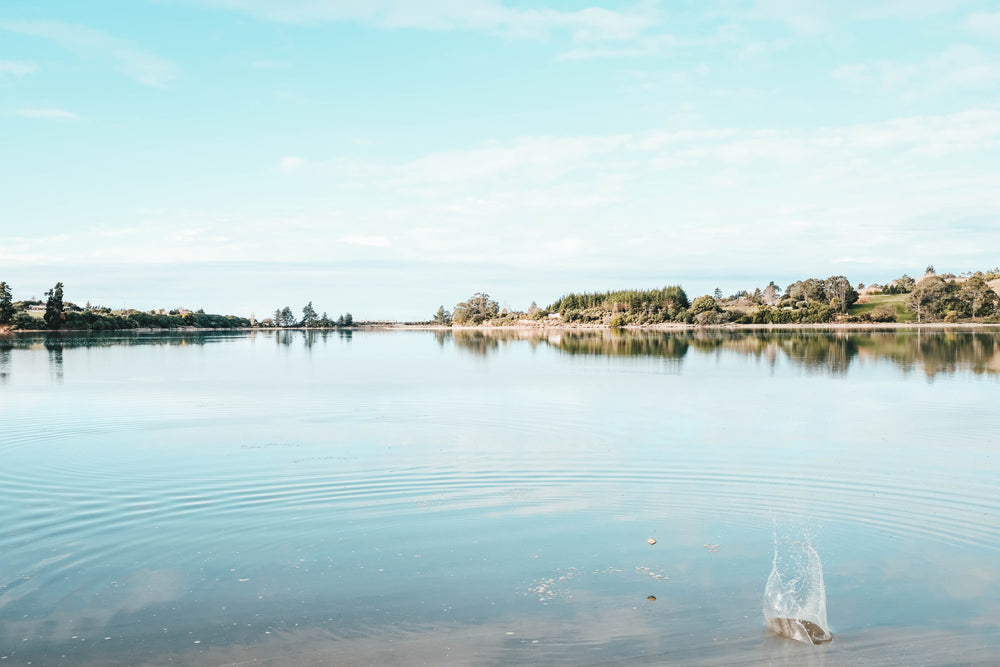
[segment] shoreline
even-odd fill
[[[505,325],[450,326],[427,324],[405,324],[389,325],[385,328],[403,330],[452,331],[503,331],[507,330],[532,331],[563,331],[567,330],[592,331],[692,331],[699,330],[740,331],[763,330],[896,330],[919,329],[961,329],[1000,328],[1000,323],[979,323],[971,322],[949,323],[942,322],[918,323],[887,322],[889,323],[810,323],[772,324],[738,324],[700,325],[681,323],[664,323],[649,325],[633,325],[618,327],[602,324],[551,323],[541,324],[524,323]]]
[[[532,321],[523,321],[517,324],[497,325],[488,324],[468,326],[413,323],[386,323],[360,324],[350,328],[287,327],[275,328],[267,327],[207,328],[187,327],[90,330],[86,329],[62,329],[53,331],[45,329],[12,330],[8,327],[0,327],[0,335],[37,334],[120,333],[124,332],[141,333],[279,332],[283,331],[326,332],[387,331],[534,331],[539,333],[565,331],[672,332],[683,331],[827,330],[848,331],[909,330],[926,329],[940,330],[957,329],[983,329],[1000,328],[1000,323],[990,322],[963,322],[951,323],[939,322],[915,323],[910,322],[858,323],[721,324],[713,325],[700,325],[681,323],[665,323],[616,327],[604,324],[580,323],[540,323]]]

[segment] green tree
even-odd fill
[[[762,293],[762,299],[765,304],[772,305],[778,303],[781,289],[772,279]]]
[[[823,286],[823,293],[832,305],[834,299],[836,299],[837,304],[835,309],[839,309],[842,313],[846,313],[848,307],[858,300],[858,295],[845,276],[831,276],[824,281]],[[833,304],[830,308],[834,309]]]
[[[893,291],[886,293],[899,294],[908,294],[916,287],[916,281],[905,273],[895,281],[897,283],[893,287]]]
[[[312,327],[316,326],[318,320],[318,316],[313,306],[311,300],[302,310],[303,316],[302,321],[302,325],[306,327]]]
[[[295,326],[296,322],[293,312],[289,306],[285,306],[278,314],[278,319],[280,323],[280,326],[289,327]]]
[[[441,305],[436,313],[433,318],[434,323],[441,325],[449,325],[451,322],[451,313],[447,310]]]
[[[13,318],[14,312],[12,301],[12,292],[6,282],[0,282],[0,324],[9,324]]]
[[[721,289],[722,288],[716,287],[713,295],[716,301],[721,300],[723,297],[723,293]]]
[[[477,325],[497,316],[499,312],[499,303],[490,298],[488,294],[476,293],[466,301],[456,304],[453,310],[452,318],[454,323],[462,325]],[[564,307],[568,307],[565,301],[572,297],[576,308],[576,300],[575,295],[571,294],[564,301]]]
[[[999,297],[989,286],[981,273],[976,273],[965,281],[962,285],[959,292],[959,298],[967,304],[974,319],[979,313],[987,314],[995,310]]]
[[[354,322],[352,314],[348,312],[343,315],[343,322],[345,327],[354,327]]]
[[[794,282],[786,288],[786,294],[798,301],[828,301],[824,291],[824,282],[818,279],[810,278],[803,280]]]
[[[907,301],[908,308],[916,314],[918,323],[922,322],[923,316],[935,313],[947,293],[947,287],[943,279],[936,276],[928,276],[920,281],[909,294]]]
[[[708,312],[717,310],[718,308],[716,301],[711,295],[705,295],[696,298],[691,304],[689,311],[693,316],[703,312]]]
[[[65,317],[63,313],[63,283],[57,282],[53,289],[46,292],[46,309],[43,317],[48,329],[53,330],[59,330]]]

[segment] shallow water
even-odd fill
[[[1000,409],[1000,336],[990,332],[853,333],[521,334],[411,332],[0,336],[0,664],[88,665],[353,664],[810,664],[989,663],[1000,657]],[[819,647],[791,642],[765,632],[761,608],[777,532],[807,535],[823,561],[831,643]]]

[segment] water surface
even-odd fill
[[[995,331],[830,332],[555,334],[456,332],[126,334],[0,337],[0,660],[14,665],[445,664],[991,663],[1000,656],[1000,464],[996,451],[1000,420],[1000,337]],[[822,555],[833,643],[803,646],[766,634],[761,606],[776,538],[807,540]]]

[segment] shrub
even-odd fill
[[[13,329],[31,330],[44,328],[44,321],[35,318],[25,312],[20,312],[15,314],[10,323]]]
[[[895,322],[897,319],[896,309],[890,305],[886,304],[877,305],[868,315],[871,322]]]

